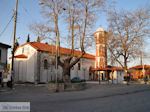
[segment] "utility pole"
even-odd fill
[[[15,47],[16,37],[16,33],[17,19],[17,15],[18,11],[17,13],[18,9],[18,0],[16,0],[16,4],[14,14],[14,28],[13,39],[12,52],[12,59],[11,68],[12,74],[13,76],[14,66],[14,57]]]
[[[56,40],[56,81],[55,79],[56,87],[56,92],[60,91],[58,89],[58,63],[59,49],[59,40],[58,33],[57,31]]]
[[[55,80],[56,84],[56,92],[58,92],[58,64],[59,50],[60,44],[59,35],[58,26],[55,24],[56,38],[56,82]],[[56,24],[58,20],[56,19],[58,18],[55,18],[55,22]]]
[[[145,72],[144,63],[143,59],[144,61],[144,53],[143,55],[144,45],[141,37],[142,44],[141,55],[140,59],[141,58],[142,71],[144,77],[145,76]]]
[[[56,83],[57,85],[58,72],[58,38],[57,36],[56,45]]]

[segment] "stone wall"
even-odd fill
[[[66,85],[63,83],[56,83],[58,84],[54,83],[49,83],[47,86],[48,90],[51,92],[57,92],[70,91],[77,91],[86,89],[86,83],[84,82],[80,82],[82,83],[69,83]]]

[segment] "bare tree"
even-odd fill
[[[85,50],[86,40],[88,40],[89,30],[93,25],[95,19],[98,14],[99,9],[101,9],[103,5],[104,7],[105,0],[61,0],[40,0],[41,11],[48,21],[49,22],[46,22],[51,24],[51,28],[49,29],[53,29],[51,33],[54,31],[56,39],[57,42],[60,48],[60,37],[62,37],[60,33],[60,28],[59,23],[61,22],[66,24],[67,28],[63,30],[68,34],[67,40],[71,40],[71,48],[70,55],[65,57],[66,58],[61,58],[61,55],[58,55],[58,65],[62,67],[63,71],[63,74],[62,72],[64,82],[70,82],[70,71],[73,66],[82,58],[85,53]],[[80,56],[74,56],[74,51],[76,48],[80,48],[81,52]]]
[[[71,51],[71,55],[67,57],[66,58],[63,62],[59,59],[59,64],[63,69],[63,78],[65,82],[68,82],[70,79],[70,71],[73,66],[82,58],[85,53],[85,40],[87,36],[87,33],[89,27],[93,25],[93,23],[92,25],[96,12],[100,7],[101,6],[103,5],[104,1],[102,0],[95,0],[91,2],[90,0],[75,0],[77,1],[71,0],[66,0],[66,13],[65,13],[67,16],[66,20],[68,20],[69,36],[67,36],[71,38],[71,46],[72,50]],[[76,41],[80,47],[81,51],[82,52],[80,56],[75,58],[74,55],[75,43],[75,39]],[[79,47],[77,46],[76,46],[77,48]]]
[[[142,44],[144,44],[145,37],[147,37],[150,33],[150,10],[146,8],[139,8],[141,9],[137,9],[134,11],[119,11],[113,10],[115,11],[110,11],[108,16],[109,28],[110,32],[109,33],[108,45],[107,45],[113,59],[117,61],[122,67],[127,75],[128,69],[128,62],[129,62],[133,59],[141,54],[141,50]]]
[[[46,25],[42,23],[34,23],[30,25],[29,28],[37,37],[38,39],[39,37],[40,41],[42,41],[46,39],[50,39],[51,44],[52,43],[55,43],[55,38],[54,38],[50,35],[52,34],[50,33],[55,31],[50,27],[48,26],[50,25]]]

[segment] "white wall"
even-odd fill
[[[110,78],[111,76],[111,80],[113,80],[113,83],[117,84],[118,83],[123,83],[124,77],[124,72],[122,71],[115,71],[112,73],[111,74]],[[113,77],[112,78],[112,76],[113,76]]]
[[[15,68],[14,73],[15,71],[15,77],[16,81],[33,82],[37,81],[38,77],[40,78],[39,81],[42,82],[46,83],[52,80],[55,80],[56,78],[56,74],[55,63],[53,63],[53,61],[55,62],[55,56],[47,52],[39,52],[31,46],[28,44],[25,45],[21,47],[19,47],[15,53],[15,55],[18,55],[23,54],[29,57],[26,59],[15,59]],[[78,69],[78,64],[75,65],[73,70],[71,70],[71,79],[74,77],[81,77],[79,78],[88,80],[89,78],[89,70],[90,66],[94,66],[94,60],[87,59],[83,59],[83,57],[80,61],[81,65],[81,69],[79,71]],[[62,79],[62,69],[63,68],[59,67],[58,72],[58,78],[61,79]],[[44,69],[44,60],[47,59],[48,63],[48,69]],[[60,58],[62,59],[66,57],[64,56]],[[40,55],[40,58],[38,58],[38,55]],[[37,67],[40,66],[39,68]],[[38,75],[39,73],[39,77]]]
[[[56,76],[55,64],[54,66],[52,62],[54,60],[55,60],[54,56],[49,54],[50,53],[45,52],[41,52],[40,67],[40,82],[42,82],[46,83],[52,80],[55,80]],[[44,69],[44,62],[45,58],[48,62],[48,68],[46,69]],[[59,77],[62,72],[61,69],[59,69],[58,74]]]
[[[23,54],[29,57],[26,59],[15,59],[14,68],[15,66],[14,73],[16,80],[17,81],[30,82],[34,82],[35,80],[35,71],[36,59],[37,51],[32,47],[28,44],[26,45],[25,45],[21,47],[19,47],[15,53],[15,55],[18,55]]]
[[[123,71],[119,71],[117,72],[118,76],[118,83],[123,83],[124,77],[124,72]]]
[[[89,69],[92,65],[93,68],[94,64],[94,60],[93,60],[82,58],[79,62],[81,63],[81,67],[79,71],[78,68],[78,62],[74,67],[72,71],[71,69],[71,79],[75,77],[80,77],[80,79],[90,80],[89,79]]]
[[[56,62],[55,61],[55,59],[54,55],[49,55],[51,54],[44,52],[46,53],[42,52],[41,55],[41,61],[40,59],[41,64],[39,65],[41,65],[40,70],[40,82],[48,82],[52,80],[55,80],[56,79],[56,72],[55,65],[52,65],[52,61]],[[81,62],[81,68],[82,69],[78,70],[78,63],[75,65],[71,71],[71,80],[74,77],[80,77],[82,79],[86,78],[84,79],[88,80],[89,78],[89,70],[90,66],[94,66],[94,60],[85,59],[81,59],[80,64]],[[62,79],[62,73],[63,71],[61,67],[59,65],[58,67],[58,71],[57,75],[58,75],[57,77],[60,79]],[[48,69],[44,69],[44,59],[47,59],[48,61],[48,65],[49,63]],[[62,57],[60,58],[62,59],[66,57],[64,56]]]
[[[27,62],[25,60],[21,59],[22,60],[17,59],[17,61],[15,58],[14,63],[14,73],[15,81],[19,81],[24,82],[25,81],[26,83],[26,77],[27,69],[26,65],[27,67]]]

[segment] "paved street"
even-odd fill
[[[83,91],[65,92],[57,93],[49,93],[45,87],[40,85],[41,86],[27,85],[17,85],[14,90],[1,91],[0,94],[0,101],[12,101],[18,102],[25,101],[30,101],[31,103],[31,112],[149,112],[150,110],[150,85],[143,85],[133,84],[128,86],[126,85],[106,85],[90,84],[88,89],[87,89]]]

